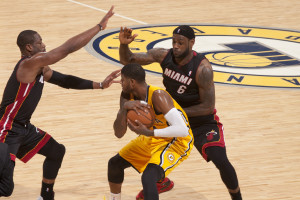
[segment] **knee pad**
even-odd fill
[[[130,163],[123,158],[118,154],[113,157],[109,159],[108,164],[108,181],[114,183],[122,183],[124,179],[124,169],[130,167],[131,165]]]
[[[57,153],[56,157],[58,158],[56,159],[63,160],[64,154],[65,156],[66,149],[64,145],[63,144],[59,144],[59,148],[56,149]]]
[[[38,153],[43,155],[49,160],[60,161],[60,163],[63,159],[66,150],[64,145],[62,144],[60,144],[52,138],[50,138],[50,139],[46,144]]]
[[[131,166],[131,164],[123,158],[118,154],[109,159],[108,164],[109,169],[110,167],[113,168],[117,167],[118,168],[124,169]]]
[[[229,164],[228,163],[230,164],[228,158],[227,159],[226,149],[221,147],[215,146],[211,147],[208,147],[206,150],[206,152],[209,158],[215,165],[219,170],[222,166]]]
[[[142,182],[147,182],[149,180],[155,180],[153,181],[157,182],[165,177],[165,173],[162,167],[159,166],[155,164],[150,164],[152,163],[148,164],[145,170],[142,175]]]

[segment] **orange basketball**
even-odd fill
[[[148,128],[152,127],[154,123],[155,119],[155,116],[154,111],[151,107],[150,109],[146,107],[145,106],[145,110],[149,111],[148,112],[144,112],[146,111],[140,109],[138,110],[140,114],[139,116],[134,110],[128,110],[127,115],[127,119],[129,119],[133,124],[138,125],[135,122],[135,120],[137,120],[141,122],[143,124]]]

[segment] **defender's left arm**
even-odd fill
[[[53,70],[48,66],[45,66],[43,70],[44,80],[50,83],[55,84],[61,87],[69,89],[69,88],[74,89],[103,89],[107,88],[113,83],[118,83],[120,82],[115,80],[120,74],[120,70],[117,70],[113,72],[109,75],[101,82],[95,82],[90,80],[84,79],[71,75],[69,75],[63,74]]]

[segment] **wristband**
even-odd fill
[[[103,29],[103,28],[101,24],[97,24],[99,27],[101,32]]]
[[[104,89],[103,86],[102,82],[100,82],[99,85],[100,89]]]

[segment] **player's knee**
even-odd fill
[[[118,164],[120,161],[119,162],[120,159],[117,155],[112,157],[111,157],[108,162],[108,169],[114,168],[118,166]]]
[[[59,146],[57,150],[57,159],[62,161],[65,154],[66,150],[65,146],[63,144],[59,144]]]
[[[114,168],[123,169],[123,170],[131,165],[130,164],[130,163],[123,158],[118,154],[109,159],[108,164],[108,168]]]
[[[62,144],[57,143],[55,146],[54,145],[52,149],[55,150],[47,155],[49,156],[46,156],[47,159],[54,160],[58,162],[62,162],[63,159],[65,154],[66,150],[65,146]]]
[[[65,146],[62,144],[60,144],[52,138],[50,138],[50,139],[42,149],[40,149],[39,154],[41,154],[45,156],[47,160],[57,161],[58,162],[62,162],[63,158],[65,154],[66,150]]]
[[[132,165],[118,154],[113,157],[109,159],[108,164],[108,181],[114,183],[122,183],[124,179],[124,169],[131,166]]]
[[[164,179],[164,172],[163,168],[162,168],[159,166],[155,164],[148,164],[142,175],[142,183],[146,183],[150,181],[148,180],[156,182],[162,179],[163,177]]]
[[[230,165],[230,163],[227,157],[225,148],[219,147],[210,147],[208,148],[207,148],[206,152],[208,156],[218,169],[220,169],[224,168],[224,166]]]

